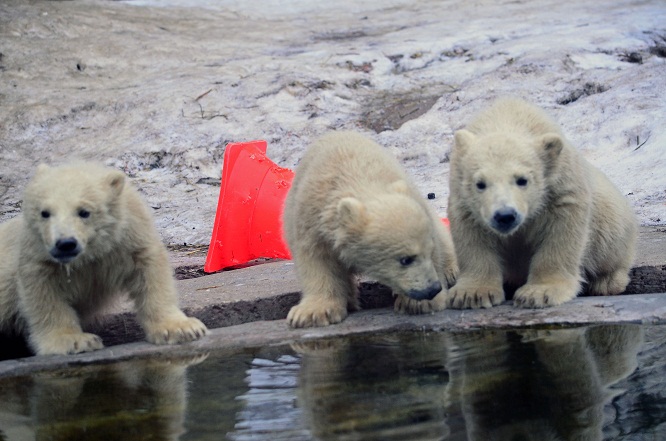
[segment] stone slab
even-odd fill
[[[635,267],[652,266],[662,266],[666,265],[666,226],[643,226],[639,228],[636,258],[634,265]]]
[[[403,331],[420,332],[462,331],[478,329],[492,329],[546,326],[575,326],[602,323],[666,324],[666,294],[648,294],[608,297],[581,297],[558,307],[538,310],[515,308],[509,303],[490,309],[474,310],[448,310],[429,315],[409,316],[395,313],[389,308],[362,311],[352,314],[342,323],[322,328],[290,329],[284,320],[259,321],[210,330],[210,334],[198,341],[185,344],[165,347],[139,342],[108,347],[98,351],[70,356],[37,356],[0,362],[0,377],[28,374],[37,371],[89,364],[115,362],[132,358],[188,356],[212,351],[286,344],[375,332]]]

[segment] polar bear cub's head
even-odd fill
[[[390,185],[389,192],[363,202],[355,197],[345,197],[340,200],[337,207],[339,228],[336,232],[336,247],[345,263],[353,267],[358,271],[392,288],[394,292],[404,294],[418,300],[431,299],[443,289],[433,263],[433,257],[435,250],[435,234],[432,218],[423,206],[409,194],[406,184],[401,180]]]
[[[45,259],[64,264],[80,260],[83,255],[94,258],[97,253],[104,252],[113,245],[115,233],[118,227],[118,201],[125,185],[125,175],[119,171],[88,163],[79,163],[60,167],[39,166],[35,175],[24,191],[23,214],[30,236],[30,241],[40,249]]]
[[[458,170],[462,192],[466,205],[475,216],[478,222],[487,226],[493,231],[501,235],[509,235],[516,231],[524,222],[541,209],[547,200],[546,177],[555,165],[563,146],[563,140],[558,134],[550,133],[532,138],[522,137],[515,134],[494,133],[489,135],[476,135],[466,130],[459,130],[455,135],[454,153],[457,164],[453,164]]]

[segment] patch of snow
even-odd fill
[[[331,129],[359,130],[388,148],[398,157],[424,194],[435,192],[434,207],[445,217],[448,192],[448,157],[454,133],[497,96],[517,95],[543,107],[560,122],[569,139],[629,197],[642,224],[666,224],[666,57],[666,5],[662,0],[502,1],[340,0],[336,2],[205,0],[143,0],[28,3],[12,0],[0,4],[0,201],[0,220],[18,214],[22,190],[38,162],[60,162],[75,158],[96,159],[127,172],[153,208],[159,231],[167,244],[208,244],[220,188],[209,183],[220,180],[224,146],[229,142],[267,139],[269,157],[281,166],[295,168],[311,140]],[[378,134],[368,128],[367,115],[373,110],[398,111],[397,99],[432,96],[438,97],[431,108],[407,107],[419,116]]]

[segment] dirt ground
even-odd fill
[[[0,221],[19,213],[22,190],[38,162],[56,163],[78,158],[101,161],[126,172],[151,204],[162,239],[170,245],[206,245],[210,239],[218,195],[224,146],[231,141],[267,139],[271,160],[293,169],[310,139],[330,129],[355,129],[367,134],[396,153],[423,192],[437,194],[432,203],[445,216],[448,190],[448,157],[453,133],[495,96],[515,93],[549,109],[590,160],[605,171],[632,201],[643,224],[666,224],[665,129],[663,123],[666,112],[665,38],[666,6],[660,1],[581,1],[565,5],[547,0],[528,2],[407,2],[307,2],[163,1],[161,8],[148,1],[4,1],[0,5]]]

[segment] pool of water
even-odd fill
[[[107,365],[78,367],[0,380],[0,440],[316,440],[611,440],[666,440],[666,326],[605,325],[562,329],[531,329],[453,333],[386,333],[263,348],[213,352],[188,358],[133,361]]]

